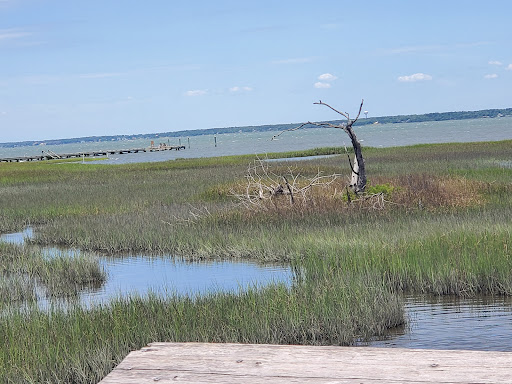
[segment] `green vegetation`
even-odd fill
[[[162,163],[110,166],[95,164],[57,164],[49,162],[0,164],[0,232],[15,231],[26,225],[39,225],[34,242],[43,245],[62,245],[115,254],[119,252],[171,253],[186,259],[240,258],[291,263],[295,277],[292,286],[276,285],[235,293],[213,293],[203,297],[157,296],[119,298],[100,307],[85,309],[74,303],[66,310],[6,309],[9,302],[34,300],[34,284],[49,284],[45,279],[59,272],[45,273],[46,263],[63,264],[54,267],[76,285],[86,273],[78,266],[74,275],[66,262],[31,255],[28,247],[0,246],[0,308],[5,309],[0,319],[0,374],[7,382],[96,383],[130,351],[153,341],[188,341],[327,344],[343,345],[385,334],[387,329],[404,324],[401,293],[471,296],[479,294],[512,295],[512,169],[509,165],[512,141],[486,143],[422,145],[399,148],[365,148],[370,196],[346,198],[345,181],[340,179],[329,185],[312,188],[304,203],[291,205],[287,196],[278,196],[269,202],[265,210],[249,210],[237,204],[231,192],[244,190],[247,166],[254,158],[249,156],[180,160]],[[298,162],[273,162],[270,166],[276,175],[291,171],[307,176],[336,173],[350,175],[345,155]],[[308,154],[342,153],[340,148],[312,150]],[[273,158],[301,156],[301,153],[274,154]],[[66,294],[69,288],[62,288],[56,295]],[[20,259],[15,265],[9,260]]]
[[[43,255],[40,251],[27,247],[0,242],[0,309],[6,305],[21,301],[30,302],[37,300],[36,289],[42,290],[47,298],[76,296],[83,288],[100,285],[106,280],[106,275],[96,259],[91,256],[80,254],[74,257],[58,255]]]
[[[334,288],[327,290],[320,283],[311,288],[289,291],[285,286],[275,286],[234,294],[211,294],[204,297],[191,298],[172,296],[162,298],[152,294],[147,297],[130,297],[113,301],[109,306],[87,310],[74,306],[65,313],[57,310],[47,312],[35,311],[29,315],[17,312],[0,319],[0,335],[2,339],[2,347],[0,351],[0,372],[6,382],[68,383],[96,383],[100,380],[133,349],[138,349],[154,340],[175,341],[269,343],[350,344],[354,336],[369,337],[381,333],[387,328],[403,321],[403,310],[398,299],[383,286],[365,285],[359,278],[355,282],[345,281]]]

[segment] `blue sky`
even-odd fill
[[[319,99],[354,115],[363,97],[370,116],[374,116],[512,107],[512,1],[447,1],[343,1],[261,0],[257,1],[91,0],[0,0],[0,142],[124,134],[163,132],[188,129],[287,123],[338,118],[327,108],[311,104]]]

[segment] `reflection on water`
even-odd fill
[[[485,350],[490,351],[512,351],[512,297],[489,297],[481,296],[474,298],[464,299],[452,297],[405,297],[405,305],[409,320],[408,325],[404,328],[396,330],[389,334],[387,339],[374,341],[363,344],[368,346],[427,349]]]
[[[254,285],[263,286],[273,282],[284,282],[290,285],[292,277],[290,268],[279,266],[259,265],[254,263],[227,261],[189,262],[177,260],[169,256],[155,257],[140,256],[120,257],[101,257],[101,261],[108,272],[108,279],[102,288],[88,294],[85,300],[100,301],[122,294],[131,293],[145,294],[149,290],[156,293],[175,292],[179,294],[203,294],[220,291],[237,291]]]
[[[81,301],[86,304],[93,304],[107,301],[112,298],[132,294],[144,295],[149,291],[162,294],[170,292],[180,294],[205,294],[211,292],[226,291],[237,291],[251,286],[263,286],[273,282],[283,282],[290,285],[292,280],[292,273],[289,267],[278,265],[261,265],[257,263],[230,261],[189,262],[175,259],[169,255],[147,256],[140,255],[119,257],[96,255],[107,273],[107,281],[100,287],[84,291],[80,295]],[[33,237],[33,230],[29,228],[20,233],[6,234],[0,236],[0,241],[23,245],[26,239]],[[49,256],[61,255],[74,256],[80,254],[80,250],[49,247],[42,247],[42,253]],[[43,305],[45,300],[40,300]]]
[[[4,234],[0,235],[0,241],[12,244],[23,245],[27,239],[29,239],[33,238],[33,230],[31,227],[27,227],[24,231],[21,232]]]

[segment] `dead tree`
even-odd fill
[[[320,171],[313,177],[307,177],[295,172],[289,167],[285,175],[275,173],[271,169],[268,159],[262,159],[258,158],[250,163],[246,175],[246,182],[245,187],[230,191],[232,196],[238,199],[241,204],[250,209],[258,211],[271,209],[280,204],[278,200],[287,195],[289,199],[289,206],[299,205],[301,207],[307,207],[313,199],[311,195],[314,188],[326,188],[333,184],[341,175],[337,174],[327,175],[322,175]]]
[[[363,106],[364,98],[361,102],[358,113],[355,119],[350,119],[348,112],[341,112],[321,101],[314,103],[314,104],[326,106],[335,112],[343,116],[347,119],[347,123],[335,124],[327,122],[311,122],[309,121],[300,125],[300,126],[283,131],[278,134],[273,136],[273,139],[288,131],[294,131],[310,125],[320,127],[341,129],[345,131],[350,138],[354,152],[354,158],[353,162],[349,159],[349,163],[352,171],[351,178],[350,187],[356,194],[363,193],[365,190],[367,180],[364,160],[360,143],[357,138],[352,126],[358,120]]]

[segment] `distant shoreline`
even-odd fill
[[[253,132],[280,131],[292,128],[299,125],[301,123],[293,123],[289,124],[280,124],[253,126],[213,128],[144,134],[92,136],[75,138],[12,142],[0,143],[0,148],[10,148],[27,146],[46,145],[53,145],[70,144],[84,142],[121,141],[125,140],[146,139],[157,139],[160,137],[189,137],[205,135],[230,133],[241,132]],[[504,109],[489,109],[473,111],[430,113],[418,115],[405,115],[374,117],[367,118],[361,117],[355,125],[365,125],[378,123],[383,124],[406,123],[412,123],[434,121],[459,120],[503,117],[512,116],[512,108]],[[335,123],[343,122],[343,120],[329,121]]]

